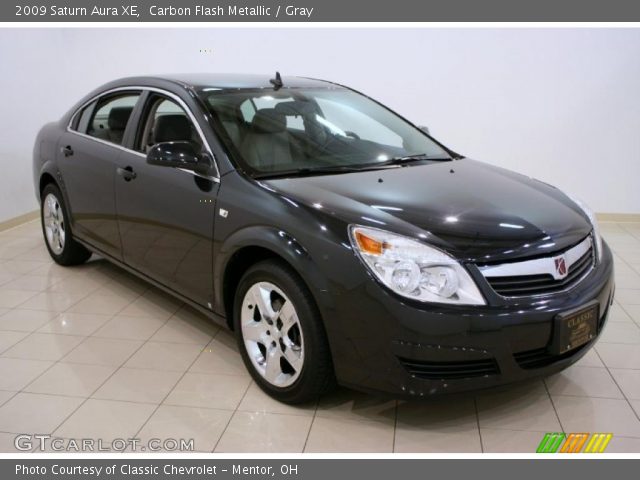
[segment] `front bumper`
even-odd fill
[[[613,257],[605,243],[602,261],[577,285],[567,292],[537,297],[511,299],[498,305],[472,306],[425,305],[407,301],[393,294],[370,278],[333,297],[331,312],[322,312],[331,316],[331,321],[326,322],[338,381],[353,388],[401,397],[419,397],[491,387],[555,373],[576,362],[594,345],[605,324],[614,292]],[[554,316],[595,300],[599,303],[598,336],[588,343],[562,355],[556,356],[550,353]]]

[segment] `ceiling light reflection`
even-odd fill
[[[505,223],[500,223],[499,226],[504,228],[519,229],[524,229],[524,226],[515,224]]]

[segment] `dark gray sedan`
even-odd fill
[[[106,84],[83,98],[60,121],[44,126],[35,142],[33,171],[46,245],[55,262],[68,266],[84,263],[94,252],[143,278],[235,331],[245,364],[260,387],[280,401],[297,403],[317,397],[337,383],[396,396],[416,397],[487,387],[557,372],[578,360],[593,346],[606,321],[614,290],[612,256],[589,209],[548,184],[461,156],[432,138],[429,134],[368,97],[332,82],[283,77],[275,76],[199,75],[126,78]]]

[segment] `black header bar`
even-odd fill
[[[16,0],[0,2],[0,22],[7,22],[369,22],[640,22],[640,3],[628,0],[538,0],[534,1],[518,0],[396,0],[384,2],[372,0],[90,0]]]

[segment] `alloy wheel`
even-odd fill
[[[44,198],[43,209],[43,221],[47,243],[55,255],[60,255],[64,249],[66,235],[64,217],[61,205],[55,195],[50,193]]]
[[[304,344],[302,330],[296,310],[290,299],[275,285],[269,282],[259,282],[252,285],[247,291],[243,299],[240,320],[244,345],[255,370],[271,385],[282,388],[293,384],[299,376],[302,370],[304,362]]]

